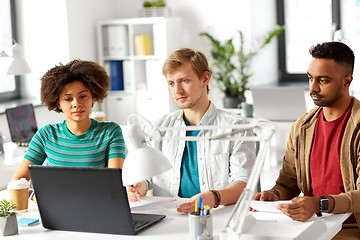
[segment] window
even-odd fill
[[[14,10],[15,11],[14,1],[10,0],[2,0],[0,3],[0,52],[4,50],[8,55],[12,55],[11,49],[12,43],[12,39],[16,39],[15,18]],[[6,73],[11,60],[11,58],[3,57],[0,60],[0,102],[7,100],[20,98],[19,77],[8,75]]]
[[[298,82],[307,82],[307,78],[306,73],[311,56],[308,51],[310,46],[314,45],[319,42],[332,41],[334,32],[340,28],[340,0],[277,0],[277,21],[279,25],[285,25],[285,31],[280,34],[278,40],[279,68],[280,76],[279,83],[284,84]]]

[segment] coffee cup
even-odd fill
[[[91,116],[92,118],[102,122],[103,121],[105,121],[105,113],[101,111],[95,111],[91,113]]]
[[[12,181],[8,183],[7,188],[10,195],[11,202],[15,205],[14,210],[17,211],[24,211],[28,209],[28,203],[29,189],[30,185],[28,181],[24,178],[22,178],[18,180],[12,180]]]

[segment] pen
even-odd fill
[[[135,188],[135,193],[139,203],[140,201],[141,203],[140,197],[136,189]],[[134,185],[131,186],[134,187]]]
[[[195,213],[197,216],[198,208],[198,200],[195,200]]]
[[[198,210],[196,214],[199,215],[200,215],[200,213],[202,209],[202,197],[199,197],[198,202]]]

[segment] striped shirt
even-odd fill
[[[107,161],[112,158],[125,158],[125,145],[121,129],[119,125],[113,122],[100,122],[93,119],[91,127],[82,135],[74,135],[66,128],[66,119],[61,123],[47,125],[39,129],[32,139],[24,158],[35,164],[40,165],[47,159],[46,165],[51,166],[67,166],[90,167],[107,167]]]

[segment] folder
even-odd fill
[[[150,35],[136,35],[135,37],[134,35],[134,40],[135,54],[138,55],[152,55],[152,46],[151,39]]]
[[[110,61],[110,71],[111,89],[113,91],[119,91],[124,90],[124,82],[123,65],[123,61]]]
[[[126,27],[121,25],[115,26],[116,25],[111,25],[107,27],[107,39],[105,38],[108,42],[108,44],[107,49],[103,49],[108,51],[108,56],[112,57],[123,56],[127,56],[128,54],[127,38],[128,36]]]

